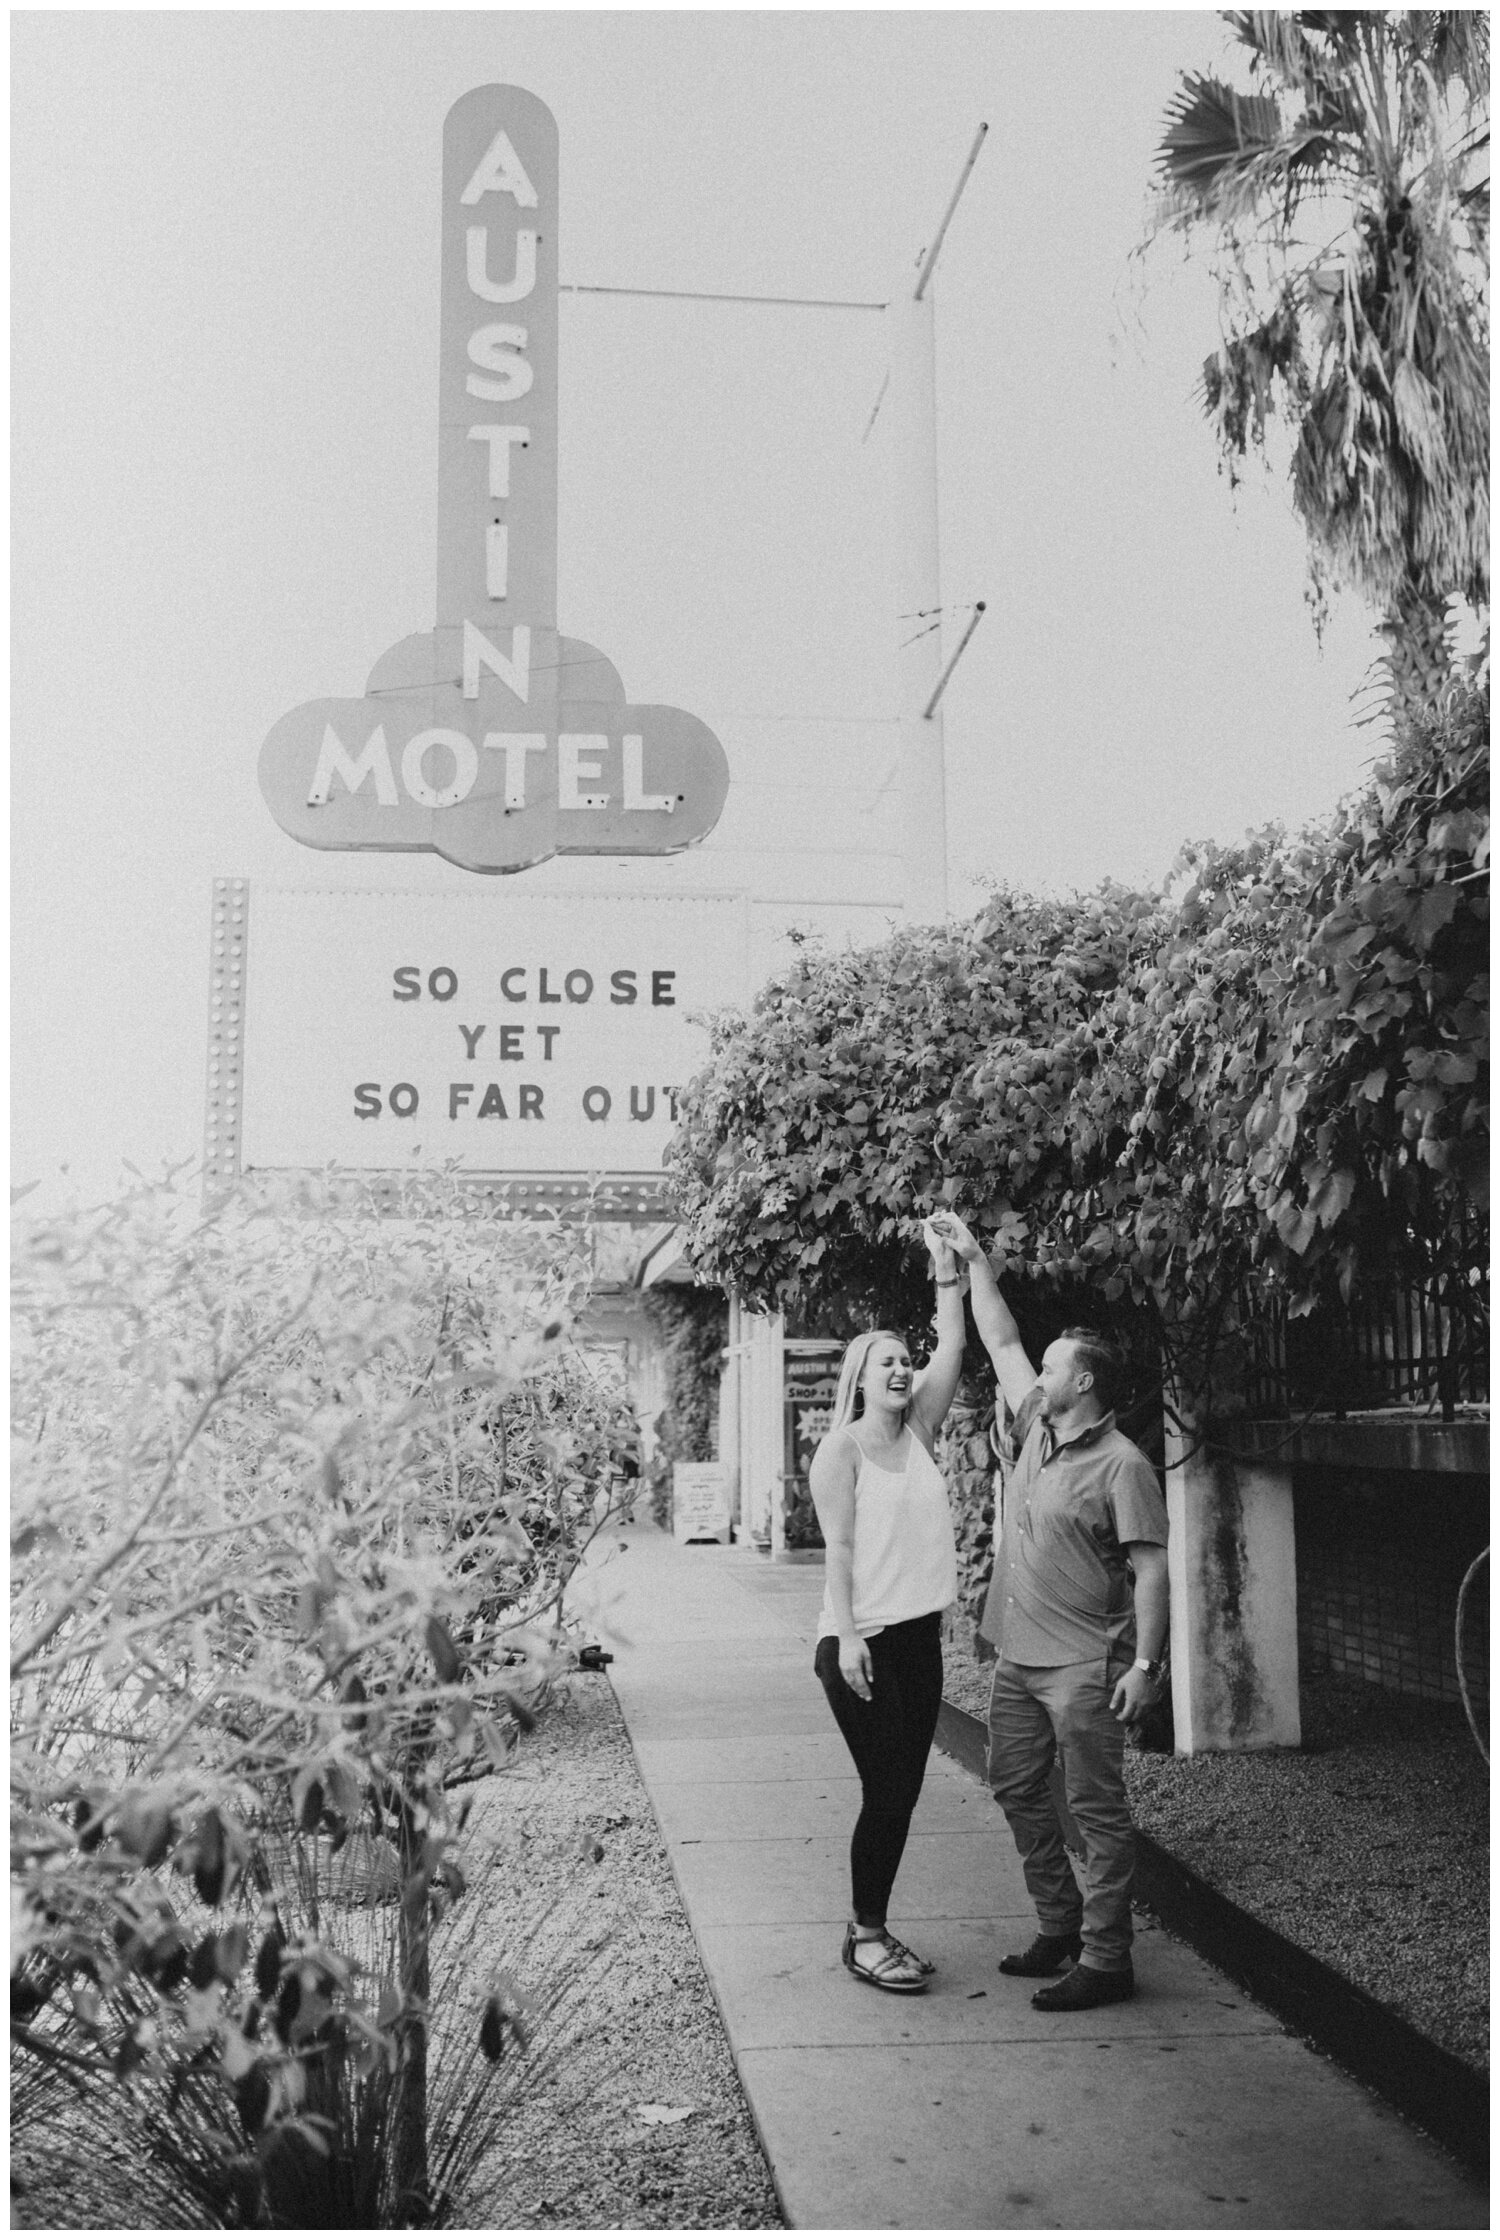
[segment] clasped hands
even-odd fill
[[[941,1253],[950,1255],[954,1261],[967,1265],[982,1257],[982,1249],[968,1227],[960,1217],[947,1209],[924,1218],[922,1225],[923,1236],[936,1261]]]
[[[921,1224],[921,1236],[932,1258],[934,1280],[940,1285],[952,1285],[956,1280],[967,1290],[967,1263],[980,1255],[980,1249],[964,1223],[956,1216],[945,1212],[925,1217]]]

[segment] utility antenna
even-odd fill
[[[916,300],[922,299],[929,279],[934,269],[949,225],[989,130],[987,122],[981,122],[970,151],[933,240],[921,261],[917,284],[914,292]]]
[[[923,713],[924,720],[931,720],[944,690],[953,671],[972,637],[985,610],[985,601],[979,601],[975,605],[972,615],[956,648],[943,670],[937,686]]]

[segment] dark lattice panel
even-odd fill
[[[1345,1673],[1400,1693],[1443,1703],[1460,1701],[1455,1644],[1455,1611],[1463,1575],[1488,1538],[1487,1506],[1483,1481],[1410,1474],[1336,1472],[1306,1468],[1294,1474],[1299,1653],[1303,1671]],[[1488,1564],[1479,1571],[1467,1597],[1463,1669],[1475,1707],[1488,1700]]]

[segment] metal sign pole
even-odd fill
[[[893,492],[896,516],[898,646],[905,914],[914,923],[942,923],[948,916],[947,840],[944,730],[939,702],[946,675],[942,664],[934,330],[932,278],[942,243],[989,128],[981,124],[934,237],[921,258],[915,283],[905,276],[890,305]]]
[[[891,302],[891,404],[896,547],[902,834],[905,915],[913,923],[942,923],[948,914],[944,731],[941,708],[926,716],[942,674],[933,294],[930,286],[919,299],[907,284]]]

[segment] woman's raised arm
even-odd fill
[[[933,1217],[932,1227],[966,1265],[972,1278],[972,1298],[976,1328],[990,1355],[1000,1389],[1012,1411],[1017,1410],[1036,1382],[1036,1371],[1024,1349],[1016,1321],[1000,1293],[985,1254],[961,1218],[947,1211]]]
[[[937,1347],[914,1381],[910,1417],[914,1430],[925,1434],[927,1443],[941,1425],[953,1401],[962,1372],[965,1337],[963,1304],[964,1282],[955,1250],[929,1223],[924,1223],[923,1234],[932,1255],[936,1302]]]

